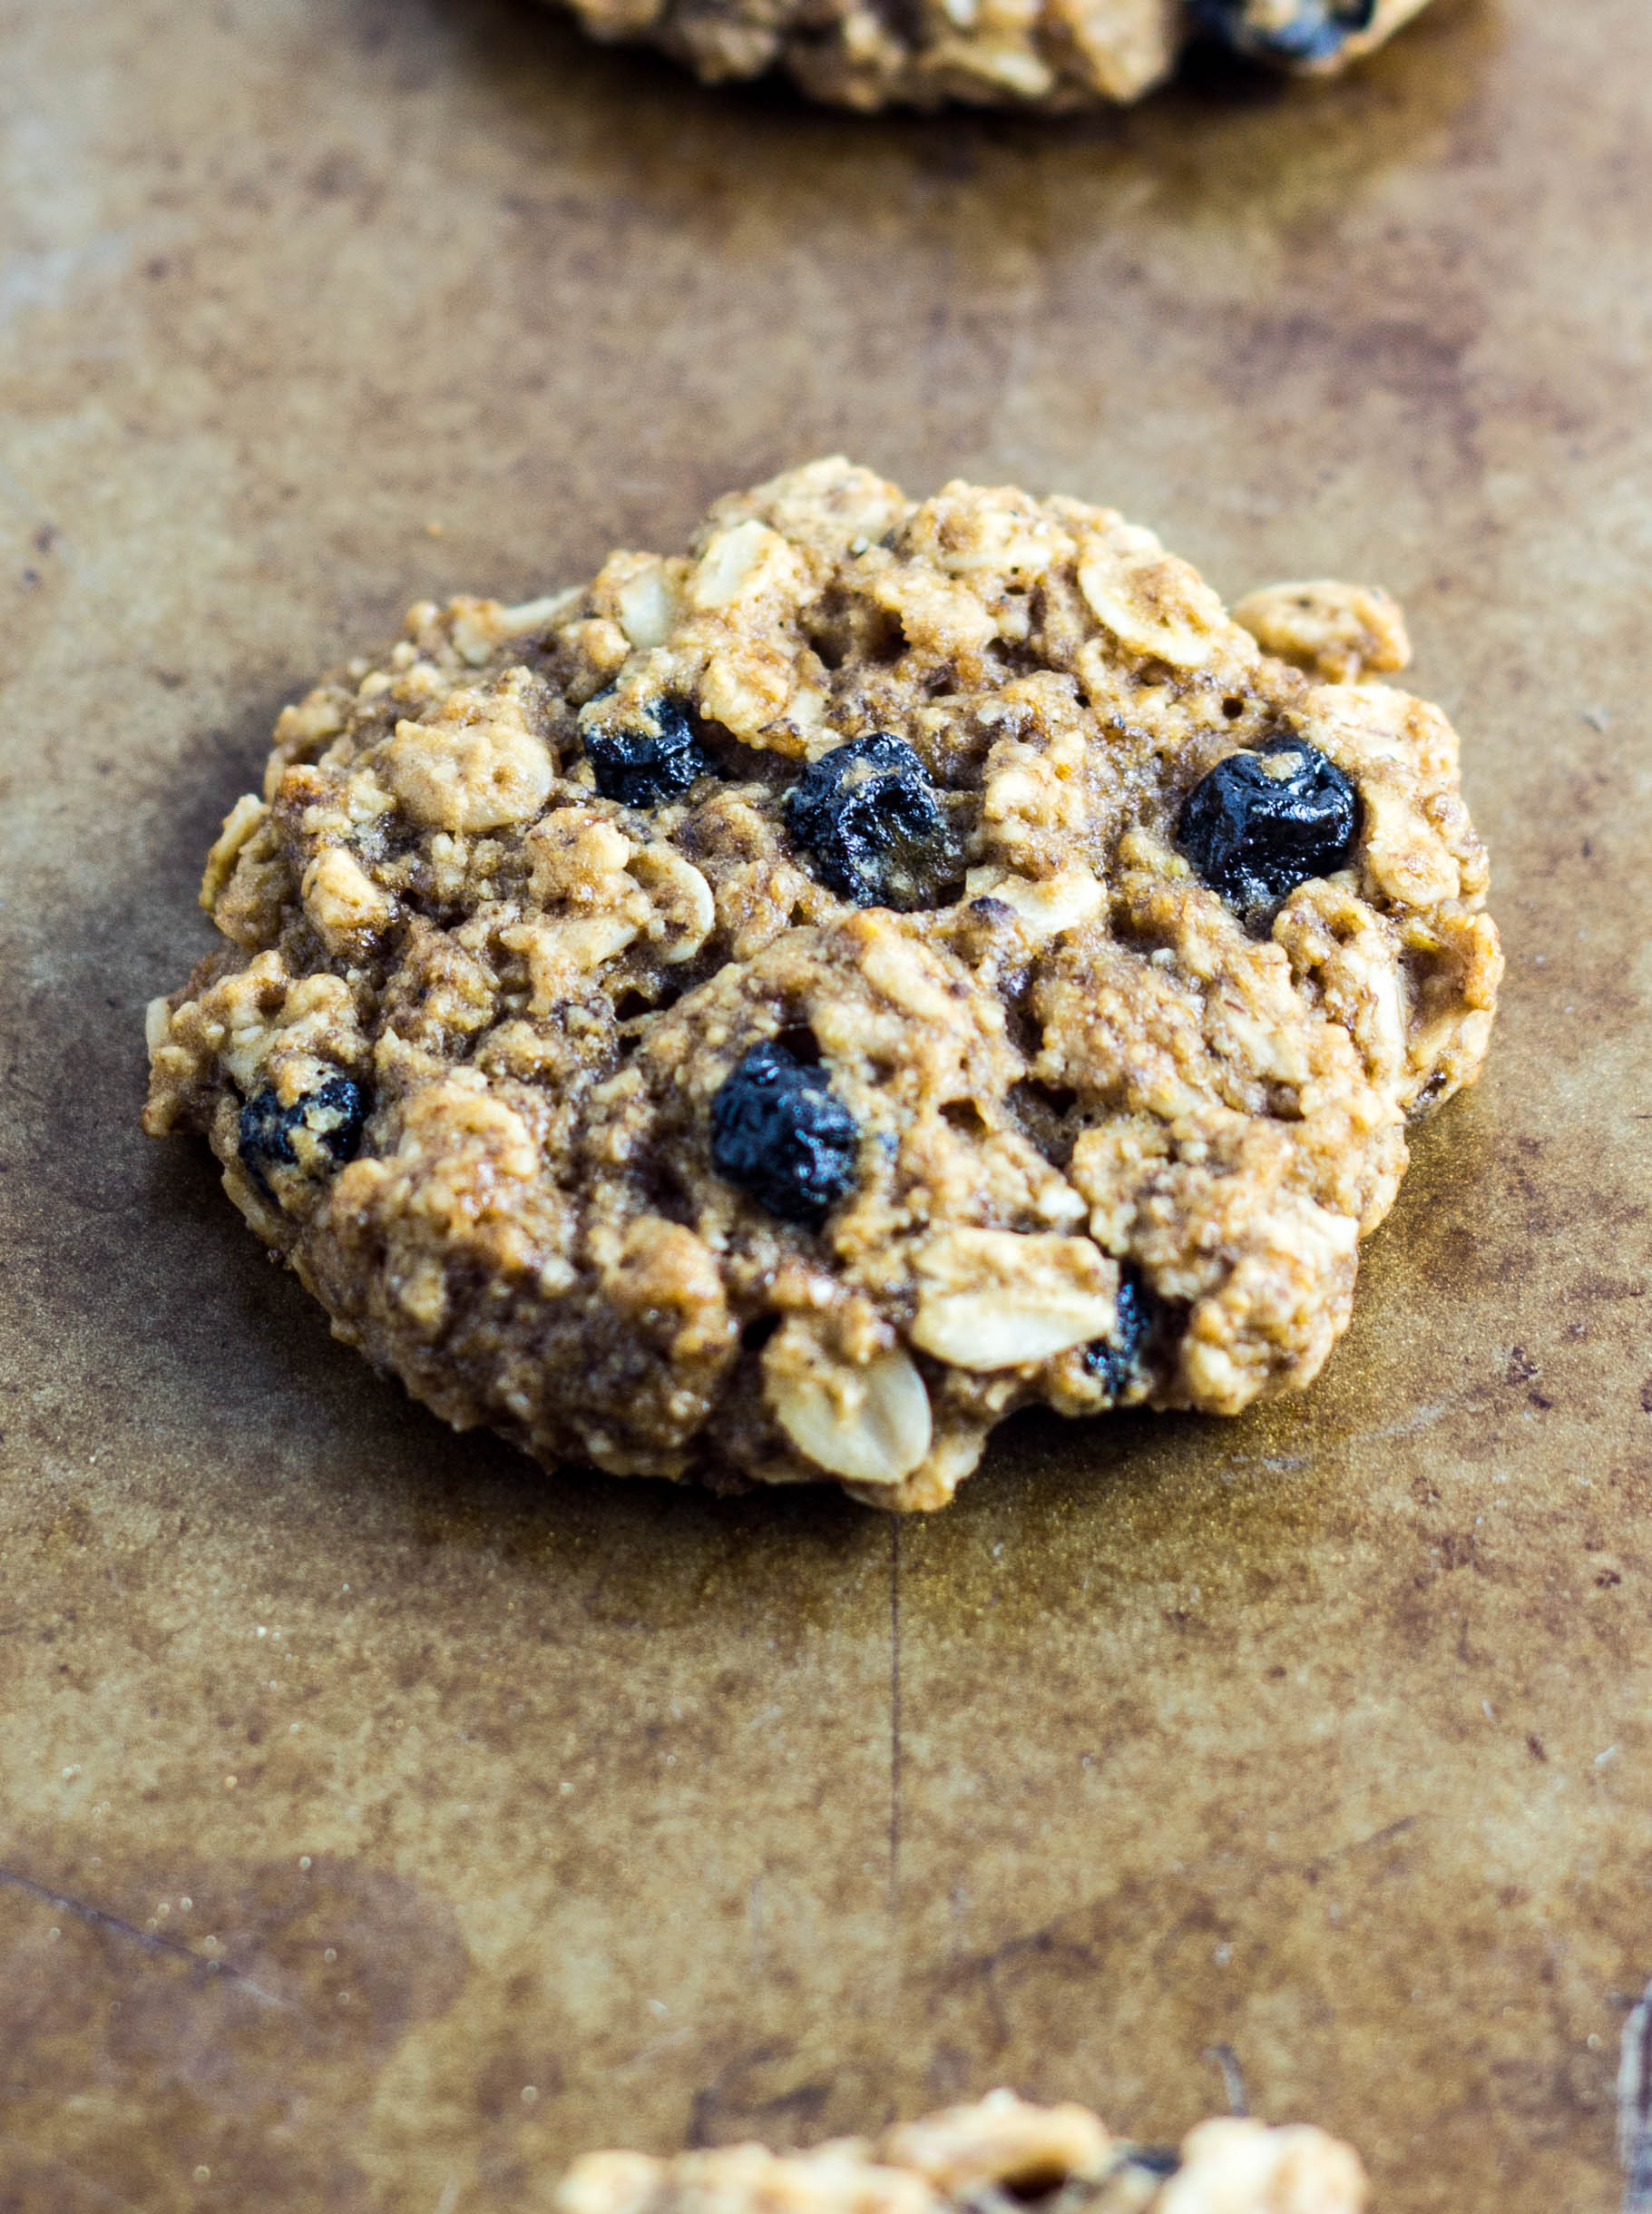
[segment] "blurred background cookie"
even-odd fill
[[[1137,99],[1168,77],[1189,42],[1200,38],[1256,62],[1296,73],[1323,74],[1339,70],[1378,45],[1426,5],[1428,0],[566,0],[586,29],[603,41],[647,39],[685,62],[708,82],[745,79],[782,68],[813,98],[864,111],[901,103],[930,108],[948,101],[1016,108],[1062,110]]]

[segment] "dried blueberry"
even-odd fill
[[[270,1173],[282,1169],[296,1169],[306,1178],[324,1172],[355,1157],[367,1112],[360,1090],[352,1080],[341,1076],[330,1079],[285,1107],[273,1088],[267,1086],[243,1106],[239,1119],[238,1151],[242,1163],[263,1190],[270,1192]]]
[[[1301,0],[1282,17],[1277,4],[1257,5],[1257,0],[1189,0],[1192,15],[1199,28],[1234,51],[1261,61],[1289,66],[1333,61],[1350,37],[1369,28],[1376,13],[1376,0]]]
[[[647,808],[681,798],[710,766],[694,737],[685,709],[674,700],[662,699],[617,713],[614,720],[594,719],[584,729],[583,744],[600,794],[630,807]]]
[[[1166,2180],[1177,2174],[1182,2166],[1181,2154],[1177,2147],[1136,2145],[1130,2148],[1127,2157],[1127,2164],[1158,2179]]]
[[[817,1229],[833,1205],[854,1186],[860,1132],[852,1115],[832,1092],[823,1069],[803,1063],[776,1040],[752,1047],[718,1089],[710,1105],[711,1158],[716,1170],[772,1213],[786,1220]]]
[[[822,881],[842,896],[862,906],[880,906],[904,911],[935,904],[944,887],[959,875],[958,854],[950,826],[923,761],[905,741],[889,733],[877,733],[841,745],[814,762],[787,796],[785,811],[791,835],[807,851]]]
[[[1093,1340],[1085,1347],[1081,1361],[1086,1371],[1101,1384],[1110,1403],[1118,1400],[1130,1385],[1142,1350],[1157,1316],[1157,1305],[1139,1269],[1128,1261],[1121,1266],[1113,1332],[1107,1337]]]
[[[1305,880],[1331,874],[1349,861],[1358,826],[1358,798],[1351,781],[1323,752],[1305,741],[1282,736],[1255,752],[1237,752],[1218,762],[1187,797],[1176,825],[1178,842],[1204,881],[1239,908],[1247,909],[1277,901]]]

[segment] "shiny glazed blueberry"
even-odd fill
[[[1279,738],[1255,752],[1237,752],[1218,762],[1188,796],[1178,816],[1176,840],[1204,882],[1242,910],[1278,901],[1302,882],[1331,874],[1348,863],[1358,828],[1358,798],[1352,782],[1321,750],[1301,740]]]
[[[1121,1265],[1114,1328],[1109,1337],[1093,1340],[1085,1347],[1082,1358],[1085,1370],[1103,1385],[1109,1401],[1117,1402],[1129,1386],[1157,1313],[1156,1302],[1135,1265],[1127,1261]]]
[[[786,821],[794,838],[806,851],[820,879],[843,897],[863,906],[879,906],[904,911],[937,904],[944,887],[959,874],[957,851],[948,821],[925,768],[912,747],[894,735],[877,733],[843,744],[814,762],[786,798]]]
[[[269,1190],[269,1173],[279,1168],[298,1168],[306,1177],[327,1172],[355,1156],[367,1112],[360,1090],[351,1079],[340,1076],[327,1081],[287,1107],[281,1104],[274,1089],[267,1086],[243,1106],[239,1119],[238,1150],[241,1162],[267,1194]]]
[[[645,808],[681,798],[699,777],[709,772],[709,764],[695,740],[686,712],[679,701],[664,699],[627,710],[624,722],[594,720],[584,730],[583,745],[601,795],[628,806]]]
[[[1235,51],[1257,60],[1288,65],[1334,61],[1350,37],[1369,28],[1375,16],[1377,0],[1296,0],[1295,6],[1281,6],[1276,0],[1188,0],[1197,27]]]
[[[711,1102],[711,1158],[717,1171],[778,1218],[817,1229],[834,1204],[854,1187],[860,1131],[852,1115],[831,1091],[824,1070],[800,1063],[776,1040],[752,1047],[718,1089]]]

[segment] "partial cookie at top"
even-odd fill
[[[1256,62],[1299,75],[1331,74],[1373,50],[1426,5],[1428,0],[565,0],[586,30],[603,41],[647,40],[685,62],[707,83],[748,79],[781,68],[815,99],[866,112],[898,103],[931,109],[948,102],[1056,112],[1135,100],[1168,79],[1188,42],[1200,38]]]
[[[540,1458],[730,1485],[826,1480],[895,1509],[943,1504],[1005,1414],[1035,1402],[1075,1416],[1133,1404],[1227,1413],[1312,1379],[1350,1318],[1359,1240],[1391,1208],[1406,1161],[1406,1123],[1473,1078],[1486,1051],[1500,963],[1482,851],[1458,794],[1457,739],[1436,709],[1364,675],[1404,657],[1398,612],[1380,595],[1318,583],[1255,595],[1236,622],[1194,572],[1109,509],[953,483],[924,503],[836,458],[718,501],[685,556],[616,553],[592,582],[515,608],[471,598],[416,607],[387,655],[355,663],[281,715],[262,791],[238,802],[209,858],[201,896],[225,941],[151,1017],[150,1130],[203,1131],[255,1232],[292,1264],[346,1337],[455,1425],[492,1424]]]

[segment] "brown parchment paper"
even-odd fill
[[[1207,73],[1128,115],[1053,125],[973,117],[857,122],[760,93],[712,93],[513,0],[0,0],[0,2206],[9,2214],[256,2209],[272,2214],[519,2214],[579,2149],[848,2131],[1006,2080],[1164,2140],[1222,2101],[1208,2047],[1231,2046],[1260,2112],[1322,2121],[1361,2144],[1390,2214],[1586,2214],[1615,2203],[1609,2086],[1623,2006],[1652,1969],[1652,1459],[1647,647],[1652,526],[1652,16],[1642,0],[1446,0],[1345,84],[1291,89]],[[193,888],[217,819],[252,778],[279,704],[429,591],[526,595],[582,574],[614,544],[675,546],[715,492],[839,446],[925,490],[954,472],[1108,501],[1156,526],[1230,595],[1280,576],[1352,573],[1402,595],[1419,646],[1416,682],[1460,722],[1511,965],[1490,1074],[1422,1135],[1399,1210],[1369,1249],[1357,1324],[1313,1394],[1244,1418],[1014,1426],[947,1514],[902,1526],[827,1497],[707,1498],[534,1470],[487,1439],[455,1439],[343,1351],[222,1200],[204,1150],[139,1137],[142,1008],[206,943]]]

